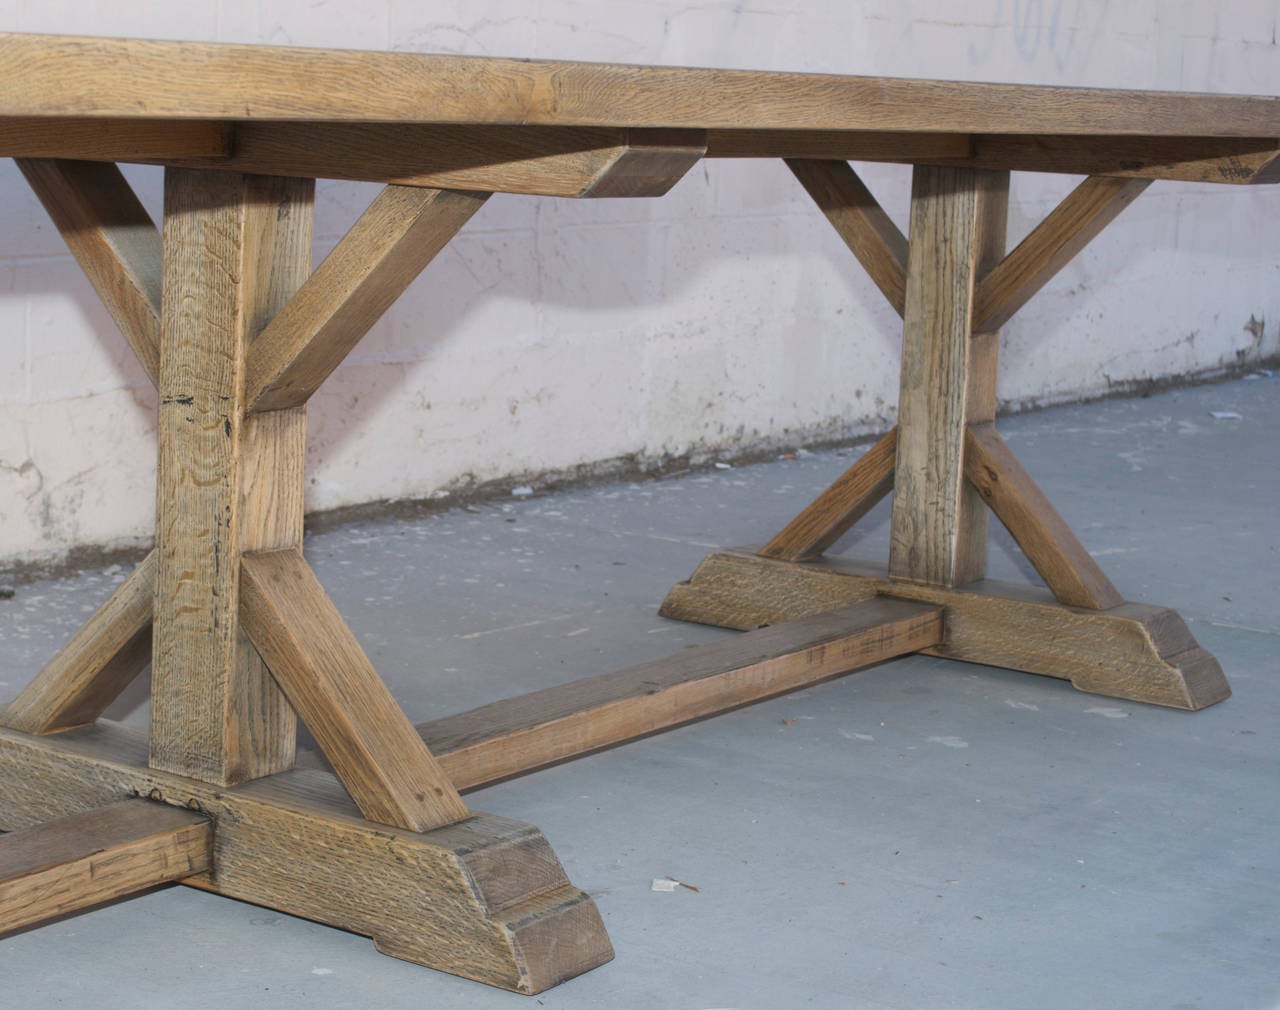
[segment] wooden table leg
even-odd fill
[[[535,993],[610,959],[613,952],[592,898],[569,883],[544,837],[532,826],[472,813],[376,672],[301,556],[306,400],[406,286],[484,202],[484,195],[390,186],[314,275],[310,263],[313,181],[196,169],[167,169],[163,241],[115,168],[33,161],[25,170],[157,381],[160,395],[156,549],[0,718],[0,830],[26,829],[68,816],[129,864],[129,874],[111,874],[32,911],[25,895],[42,880],[77,881],[93,863],[93,838],[80,838],[90,853],[32,873],[27,856],[40,839],[64,837],[64,825],[50,825],[6,847],[26,861],[0,884],[0,929],[125,892],[141,882],[174,879],[369,935],[388,954],[517,991]],[[211,819],[212,861],[170,872],[174,848],[163,839],[133,843],[158,815],[151,802],[106,816],[89,813],[133,797],[194,810]],[[149,740],[94,725],[104,709],[146,664],[148,648],[153,669]],[[303,717],[337,772],[292,771],[297,713]]]
[[[915,171],[903,307],[904,339],[898,426],[763,548],[713,553],[688,580],[673,587],[660,611],[668,617],[745,630],[819,613],[880,595],[944,605],[947,630],[942,644],[926,650],[933,654],[1065,678],[1082,690],[1187,709],[1215,704],[1231,693],[1219,665],[1196,642],[1176,612],[1125,602],[994,430],[997,328],[1144,189],[1144,180],[1088,179],[1011,253],[1003,255],[1009,174],[972,169],[918,167]],[[797,175],[892,300],[896,292],[892,229],[847,166],[792,163]],[[894,496],[888,569],[820,561],[820,554],[892,488]],[[1047,584],[1047,592],[985,581],[987,508],[1001,520]]]

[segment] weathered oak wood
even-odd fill
[[[941,643],[944,637],[942,608],[887,600],[872,600],[831,612],[759,630],[692,649],[674,657],[493,703],[461,714],[421,724],[417,728],[457,788],[471,788],[660,731]]]
[[[245,418],[244,361],[249,343],[309,273],[314,182],[173,168],[166,177],[165,276],[157,489],[157,571],[151,711],[152,760],[157,768],[224,785],[270,774],[292,765],[296,717],[238,625],[239,559],[244,551],[290,547],[301,544],[306,415],[301,408]]]
[[[113,164],[78,161],[20,158],[17,164],[154,384],[158,381],[162,259],[161,235],[117,167]]]
[[[249,411],[277,410],[302,405],[433,258],[484,203],[488,195],[388,185],[282,311],[271,321],[249,352],[245,398]]]
[[[197,121],[90,118],[67,118],[55,120],[35,117],[2,117],[0,121],[0,156],[19,158],[80,159],[95,161],[132,162],[160,158],[208,158],[225,156],[231,151],[233,130],[230,124]]]
[[[429,188],[569,197],[654,197],[664,195],[706,152],[706,131],[680,130],[631,130],[619,127],[510,127],[389,123],[243,123],[236,125],[234,150],[219,160],[201,159],[200,165],[255,173],[344,179]]]
[[[0,35],[0,75],[11,82],[0,111],[19,116],[84,116],[255,121],[320,119],[356,122],[434,122],[715,129],[854,130],[947,133],[1019,133],[1092,135],[1280,137],[1280,101],[1270,98],[703,69],[617,65],[439,55],[46,36]]]
[[[863,161],[1057,173],[1077,175],[1101,175],[1240,185],[1280,182],[1280,142],[1274,137],[1159,137],[1099,135],[1085,136],[994,134],[893,133],[805,130],[710,130],[708,136],[707,158],[799,158],[838,161]]]
[[[977,175],[978,218],[975,239],[976,278],[981,278],[1005,256],[1009,210],[1010,172],[981,170]],[[994,422],[997,409],[997,391],[1000,338],[996,328],[976,329],[971,322],[967,351],[968,361],[964,405],[965,424]],[[985,576],[989,520],[986,505],[970,483],[962,479],[958,517],[959,554],[966,578]],[[946,463],[947,468],[955,468],[958,460],[950,459]]]
[[[1037,485],[1026,472],[990,423],[970,426],[966,434],[964,462],[965,475],[1010,533],[1058,600],[1067,605],[1098,610],[1109,609],[1123,603],[1123,598]]]
[[[617,156],[579,195],[593,198],[662,196],[667,192],[706,154],[706,132],[699,130],[659,129],[627,129],[625,133],[625,141]]]
[[[922,166],[916,169],[913,183],[909,265],[906,297],[889,570],[896,576],[950,587],[981,578],[985,567],[986,513],[975,495],[966,488],[960,463],[966,424],[994,413],[995,339],[971,343],[971,314],[974,283],[983,261],[1002,251],[1008,174]]]
[[[143,799],[131,799],[85,812],[73,814],[0,837],[0,933],[19,929],[210,870],[213,826],[205,815]]]
[[[939,656],[1066,679],[1081,691],[1189,710],[1203,709],[1230,696],[1230,689],[1215,658],[1200,647],[1177,613],[1166,608],[1128,602],[1102,612],[1068,607],[1057,602],[1046,590],[987,580],[956,589],[898,580],[871,566],[834,559],[799,564],[764,558],[748,549],[709,554],[689,581],[675,584],[661,607],[663,616],[742,630],[800,618],[883,595],[943,606],[946,611],[945,643],[925,651]]]
[[[455,789],[378,676],[362,649],[297,550],[245,554],[241,561],[241,623],[366,819],[415,831],[425,831],[464,819],[469,812]]]
[[[1045,172],[1092,176],[1097,175],[1239,185],[1269,184],[1280,181],[1280,142],[1274,137],[1257,138],[1094,136],[1071,137],[1047,135],[979,135],[971,138],[971,152],[954,157],[920,158],[919,162],[1004,170]]]
[[[332,774],[297,770],[230,790],[147,768],[147,742],[117,727],[100,724],[50,739],[0,731],[0,827],[12,830],[99,807],[130,796],[154,796],[171,804],[196,807],[214,820],[213,871],[184,879],[184,883],[372,937],[384,953],[519,992],[536,993],[611,959],[613,953],[593,901],[570,883],[543,835],[531,826],[483,813],[424,835],[366,822]]]
[[[28,733],[51,733],[95,722],[151,660],[151,627],[157,558],[153,550],[6,709],[0,724]]]
[[[855,463],[760,550],[762,556],[791,561],[808,560],[825,552],[892,489],[896,453],[897,427],[883,436]]]
[[[883,210],[853,169],[844,162],[788,159],[787,164],[899,315],[904,313],[908,244],[907,239]]]
[[[998,329],[1150,185],[1150,180],[1091,177],[1083,182],[1005,258],[980,280],[975,293],[973,314],[975,331]]]
[[[828,161],[879,161],[911,164],[949,159],[966,159],[972,152],[972,139],[968,134],[879,132],[863,131],[854,132],[738,129],[708,131],[706,158],[774,158]]]

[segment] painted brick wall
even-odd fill
[[[495,196],[312,401],[309,508],[324,509],[394,497],[440,495],[474,481],[560,470],[631,456],[654,461],[680,454],[721,454],[881,430],[893,421],[899,340],[892,313],[783,166],[764,162],[711,162],[697,168],[664,200],[581,202]],[[686,3],[597,0],[214,0],[204,3],[0,0],[0,29],[1045,83],[1264,93],[1280,92],[1276,0],[815,0]],[[1006,328],[999,396],[1011,407],[1067,400],[1174,374],[1205,373],[1280,351],[1280,191],[1158,183]],[[53,559],[75,546],[141,543],[151,535],[154,392],[12,164],[0,166],[0,562]],[[315,256],[323,256],[375,193],[368,185],[321,184]],[[1018,240],[1077,180],[1019,175],[1014,182],[1011,240]],[[905,225],[906,169],[868,166],[864,176],[899,223]],[[158,169],[126,170],[158,220],[161,181]]]

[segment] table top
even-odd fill
[[[1280,98],[995,84],[737,70],[642,66],[443,55],[39,35],[4,34],[0,36],[0,116],[88,116],[226,120],[338,121],[724,129],[1090,134],[1119,136],[1280,137]]]
[[[277,168],[340,178],[428,178],[412,166],[386,164],[378,171],[299,158],[308,145],[297,130],[343,127],[363,134],[330,135],[318,145],[370,150],[393,143],[404,149],[454,144],[464,135],[433,132],[445,128],[473,130],[477,161],[517,160],[498,148],[521,132],[541,151],[581,151],[618,142],[608,131],[648,131],[638,141],[718,157],[793,157],[971,164],[984,167],[1191,178],[1220,182],[1272,181],[1280,148],[1280,98],[1117,90],[381,52],[0,33],[0,154],[161,161],[228,157],[241,146],[236,130],[290,128],[292,161]],[[259,131],[251,171],[277,170],[275,149],[265,154]],[[101,149],[71,139],[91,126]]]

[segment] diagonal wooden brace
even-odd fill
[[[45,159],[18,158],[16,162],[154,384],[159,378],[162,242],[158,230],[117,167],[109,163]]]
[[[400,295],[484,203],[489,194],[393,186],[387,186],[324,261],[253,343],[246,362],[245,405],[250,413],[302,406]]]
[[[1072,259],[1149,186],[1152,180],[1103,177],[1090,177],[1083,182],[1008,255],[980,279],[974,294],[972,331],[983,332],[998,329],[1006,322]]]
[[[57,732],[94,722],[151,661],[153,599],[157,558],[152,550],[99,609],[6,709],[0,723],[12,729],[39,734]]]
[[[792,561],[802,561],[821,555],[892,490],[896,455],[897,428],[895,427],[874,444],[863,456],[759,551],[762,556]]]
[[[854,170],[845,162],[793,158],[785,161],[806,190],[900,316],[904,313],[908,249],[908,241],[884,211]]]
[[[341,780],[367,820],[415,831],[425,831],[464,819],[469,812],[453,786],[392,696],[298,550],[284,550],[245,555],[241,561],[240,619],[248,635],[305,725],[309,728]]]
[[[1004,525],[1058,600],[1066,605],[1101,610],[1119,606],[1123,598],[1018,461],[991,424],[971,425],[966,433],[964,456],[965,475]]]

